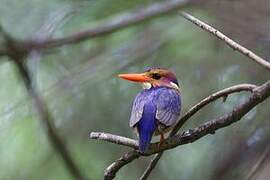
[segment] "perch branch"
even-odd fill
[[[266,69],[270,70],[270,62],[260,57],[254,53],[250,50],[242,46],[225,35],[216,29],[206,23],[187,13],[183,12],[181,14],[183,17],[204,30],[212,34],[216,37],[223,41],[230,47],[234,50],[236,50],[254,61],[259,64],[266,68]]]
[[[109,133],[97,132],[91,132],[90,135],[90,139],[97,139],[106,141],[114,143],[121,145],[127,146],[132,148],[137,149],[138,145],[137,141],[136,141],[132,139],[120,136],[114,135]]]
[[[230,112],[216,119],[207,122],[194,129],[186,131],[181,134],[175,135],[165,140],[164,144],[159,148],[159,143],[152,143],[148,151],[143,155],[147,156],[164,151],[165,150],[171,149],[184,144],[191,143],[195,141],[208,134],[213,134],[217,130],[224,127],[228,126],[233,123],[238,121],[255,106],[263,101],[270,96],[270,80],[264,84],[260,86],[253,89],[252,93],[249,97],[244,103],[237,106]],[[121,165],[119,165],[118,161],[115,162],[106,169],[105,174],[105,179],[114,178],[116,173],[125,165],[129,163],[140,156],[137,151],[133,150],[128,153],[129,155],[128,161],[121,161]],[[108,173],[111,176],[107,176]]]

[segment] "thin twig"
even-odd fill
[[[33,86],[32,84],[32,80],[29,72],[23,61],[23,59],[13,59],[16,64],[18,68],[19,73],[22,78],[28,93],[30,97],[32,97],[34,105],[37,110],[40,117],[41,121],[46,129],[48,137],[52,145],[56,151],[63,160],[68,170],[73,177],[77,180],[83,180],[87,179],[82,175],[82,173],[80,170],[76,165],[71,155],[68,151],[65,144],[57,133],[57,132],[53,124],[54,121],[53,118],[49,112],[48,108],[45,103],[39,95],[36,90]]]
[[[242,46],[225,35],[216,29],[204,22],[189,14],[185,12],[180,13],[183,17],[204,30],[212,34],[219,39],[223,41],[230,47],[234,50],[236,50],[242,54],[248,57],[257,63],[261,65],[267,69],[270,70],[270,62],[269,62],[266,60],[257,55],[250,50]]]
[[[65,45],[77,43],[91,38],[98,37],[111,33],[124,28],[144,21],[158,16],[164,15],[169,13],[180,9],[184,7],[188,4],[189,0],[172,0],[158,3],[154,3],[146,7],[130,12],[130,11],[117,15],[112,18],[108,19],[102,23],[97,26],[88,29],[83,31],[77,32],[68,36],[60,38],[51,39],[42,41],[37,41],[33,40],[25,43],[28,48],[36,49],[53,48]]]

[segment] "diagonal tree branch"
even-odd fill
[[[219,91],[210,95],[202,100],[190,109],[188,111],[177,123],[173,129],[170,134],[170,136],[175,135],[178,131],[183,125],[187,120],[204,107],[214,101],[218,99],[223,97],[224,99],[222,100],[225,100],[230,94],[239,92],[244,91],[248,91],[252,92],[257,86],[252,84],[240,84],[238,85],[232,86]]]
[[[234,50],[236,50],[242,54],[248,57],[252,60],[259,64],[265,68],[269,70],[270,70],[270,62],[260,57],[254,53],[250,50],[242,46],[225,35],[216,29],[204,22],[189,14],[185,12],[180,13],[183,17],[204,30],[212,34],[219,39],[223,41],[230,47]]]
[[[257,162],[254,163],[252,168],[250,169],[249,173],[247,173],[246,177],[243,179],[250,180],[257,179],[257,177],[256,177],[263,168],[265,168],[265,166],[270,162],[266,160],[270,157],[270,145],[268,145],[264,151],[260,156],[257,161]]]
[[[154,3],[146,7],[129,12],[122,13],[113,17],[113,18],[108,19],[102,23],[95,27],[90,28],[86,30],[75,33],[65,37],[46,40],[40,41],[33,40],[25,42],[25,46],[28,46],[28,49],[36,49],[53,48],[65,45],[72,44],[84,41],[90,38],[99,37],[116,31],[129,26],[137,24],[149,19],[159,16],[164,15],[169,13],[180,9],[186,6],[189,2],[189,0],[171,0],[163,2]]]
[[[24,59],[14,59],[14,61],[17,66],[20,75],[23,80],[25,86],[30,97],[31,97],[40,117],[41,121],[46,129],[48,137],[53,147],[59,155],[63,160],[68,170],[73,177],[77,180],[84,180],[86,179],[83,175],[79,168],[76,165],[71,155],[68,151],[65,144],[57,133],[57,132],[52,122],[54,123],[53,118],[49,112],[48,108],[45,103],[39,95],[34,87],[33,88],[31,77],[29,72],[27,68],[24,63]],[[14,58],[16,57],[14,54]]]
[[[49,111],[49,110],[41,96],[40,97],[38,93],[33,84],[30,72],[26,65],[26,59],[30,52],[26,48],[21,45],[23,45],[21,41],[18,41],[9,35],[3,28],[0,23],[0,34],[2,34],[4,42],[4,47],[6,51],[4,55],[8,56],[15,64],[17,67],[19,75],[22,79],[25,87],[29,96],[33,99],[33,103],[40,117],[42,124],[46,130],[50,142],[55,150],[59,155],[62,159],[69,172],[75,179],[82,180],[86,179],[80,170],[76,165],[74,161],[65,144],[57,133],[54,124],[53,125],[54,120]]]
[[[178,10],[187,6],[193,0],[172,0],[163,2],[156,3],[152,3],[151,5],[132,11],[128,11],[107,19],[103,21],[96,26],[89,28],[89,29],[73,33],[64,37],[51,39],[37,38],[30,39],[26,40],[19,40],[13,39],[16,43],[12,44],[16,46],[15,49],[20,52],[26,54],[33,51],[38,50],[45,50],[49,48],[55,48],[60,47],[66,45],[75,44],[89,39],[103,36],[114,32],[121,29],[128,27],[159,16],[165,15]],[[3,47],[0,48],[0,56],[8,56],[12,55],[12,50],[6,43],[8,42],[3,42]],[[0,33],[5,35],[5,32],[0,24]]]

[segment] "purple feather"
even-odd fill
[[[148,148],[153,134],[157,128],[158,124],[159,123],[163,124],[167,126],[173,126],[176,122],[180,114],[181,106],[181,102],[180,93],[176,90],[172,88],[166,87],[157,87],[153,88],[144,90],[137,95],[134,101],[130,121],[130,127],[137,127],[139,135],[139,148],[140,152],[145,152]]]

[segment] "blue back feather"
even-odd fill
[[[142,117],[138,123],[137,125],[139,136],[139,151],[143,153],[144,152],[147,150],[150,144],[152,137],[153,134],[157,126],[157,123],[155,118],[156,112],[156,107],[152,103],[149,103],[145,104],[143,112]]]

